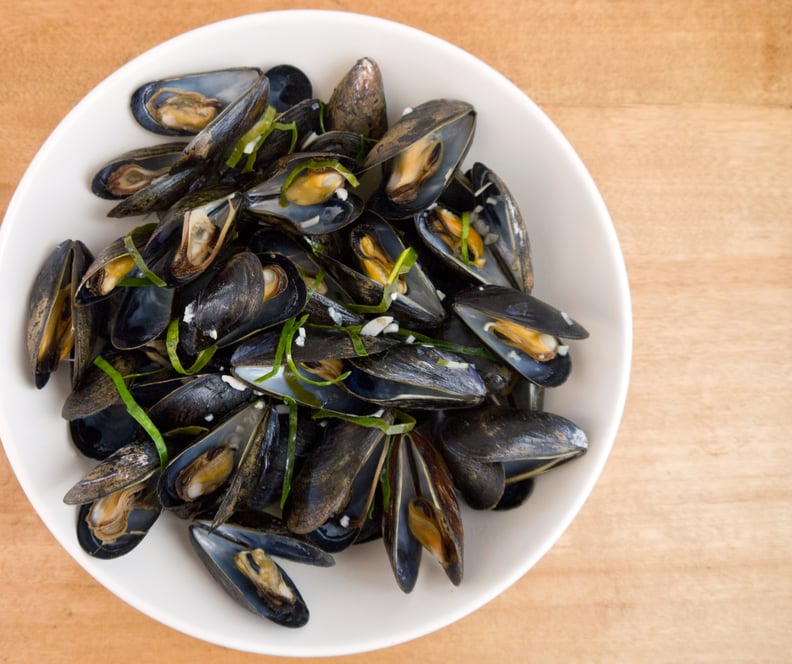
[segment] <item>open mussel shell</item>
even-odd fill
[[[391,226],[376,214],[368,212],[348,231],[347,246],[336,254],[323,256],[323,260],[328,269],[352,296],[357,303],[370,306],[380,304],[388,277],[399,257],[405,249],[405,245]],[[389,308],[389,312],[406,326],[423,329],[435,327],[443,322],[445,311],[434,286],[427,277],[420,264],[416,262],[407,273],[399,277],[398,290]]]
[[[45,261],[35,280],[29,297],[26,340],[29,366],[37,388],[41,388],[48,382],[50,374],[55,371],[63,360],[73,358],[71,369],[72,386],[78,385],[86,368],[91,361],[99,335],[98,321],[92,309],[74,306],[74,294],[88,264],[93,258],[86,246],[80,241],[65,240],[58,244]]]
[[[365,519],[377,488],[381,469],[387,454],[387,444],[388,438],[382,430],[344,421],[335,421],[328,425],[324,439],[314,452],[309,456],[295,476],[283,510],[284,519],[288,528],[295,533],[306,534],[319,528],[333,516],[341,519],[346,515],[346,520],[352,527],[359,528]],[[387,424],[391,424],[395,418],[391,412],[384,412],[380,418]]]
[[[151,271],[170,286],[183,285],[200,276],[212,263],[226,244],[232,239],[241,203],[241,195],[227,188],[221,187],[208,189],[182,199],[179,204],[169,209],[157,225],[140,254]]]
[[[287,627],[301,627],[309,621],[309,610],[295,584],[283,569],[271,559],[267,550],[259,546],[252,547],[235,536],[228,537],[226,531],[213,530],[201,524],[192,524],[189,529],[190,540],[198,556],[211,574],[231,597],[242,606],[254,613]]]
[[[362,324],[362,318],[347,308],[343,303],[352,301],[351,297],[333,276],[326,272],[310,250],[295,237],[274,229],[260,229],[253,234],[247,244],[248,249],[256,253],[272,253],[284,255],[295,265],[303,280],[309,296],[304,312],[310,314],[309,322],[320,324],[344,326]]]
[[[132,255],[125,245],[126,235],[118,238],[97,253],[86,269],[75,293],[75,302],[79,305],[91,305],[109,297],[115,293],[119,283],[136,269],[134,260]],[[154,223],[140,228],[131,234],[131,240],[138,251],[142,250],[149,238],[154,228]]]
[[[476,405],[482,402],[486,395],[486,387],[475,367],[456,354],[433,347],[414,344],[402,344],[382,353],[365,357],[352,358],[347,361],[351,372],[343,382],[344,389],[362,400],[384,406],[433,410],[447,408],[462,408]]]
[[[129,151],[108,162],[96,173],[91,183],[92,192],[101,198],[112,200],[125,198],[150,185],[152,181],[168,173],[172,165],[181,154],[187,143],[182,141],[159,144]]]
[[[448,208],[438,204],[418,213],[414,219],[416,230],[426,246],[439,261],[467,280],[469,284],[494,284],[511,287],[511,282],[501,269],[498,261],[493,253],[488,235],[480,233],[474,221],[469,227],[467,238],[467,261],[464,256],[462,239],[463,227],[461,215]],[[471,212],[471,217],[475,216],[476,212]]]
[[[426,549],[440,564],[453,585],[461,584],[463,573],[463,529],[461,515],[451,474],[440,454],[426,437],[415,431],[395,437],[392,441],[388,469],[389,499],[383,522],[383,538],[397,583],[404,592],[410,593],[417,580],[422,547]]]
[[[358,60],[336,85],[327,104],[325,124],[328,130],[342,130],[371,139],[380,139],[385,133],[388,127],[387,112],[383,79],[378,65],[373,59],[365,57]]]
[[[77,529],[77,539],[82,549],[93,557],[103,559],[116,558],[129,552],[140,543],[158,518],[161,510],[156,498],[156,475],[152,475],[151,478],[140,483],[122,488],[90,503],[82,504],[78,510]]]
[[[498,175],[481,163],[476,162],[471,169],[470,176],[476,197],[476,201],[484,226],[479,231],[487,238],[494,238],[489,247],[504,273],[510,277],[511,285],[527,293],[531,292],[534,280],[531,247],[528,231],[518,205],[505,183]]]
[[[338,165],[348,171],[356,166],[353,161],[342,155],[308,152],[289,155],[277,161],[270,172],[265,175],[264,179],[246,190],[244,194],[246,210],[260,216],[273,225],[284,225],[287,231],[303,235],[321,235],[334,232],[348,225],[360,216],[364,207],[363,200],[349,189],[344,173],[339,170]]]
[[[564,383],[571,371],[571,361],[568,346],[561,343],[558,339],[585,339],[589,333],[567,314],[527,293],[511,288],[490,285],[483,286],[458,293],[454,298],[453,309],[479,338],[506,363],[527,379],[544,387],[554,387]]]
[[[358,350],[345,332],[341,330],[314,328],[304,328],[304,337],[297,332],[297,339],[292,348],[292,357],[300,374],[313,382],[302,380],[285,361],[279,366],[274,365],[281,334],[279,330],[265,331],[240,342],[231,358],[232,374],[251,389],[279,397],[290,397],[301,405],[353,415],[366,415],[377,408],[357,398],[342,388],[338,382],[327,384],[315,384],[331,380],[336,381],[345,369],[343,359],[357,355]],[[360,337],[360,341],[366,353],[377,353],[392,345],[393,340],[377,337]]]
[[[215,510],[213,520],[216,525],[226,520],[238,505],[243,505],[246,495],[255,491],[268,449],[277,437],[277,419],[267,401],[260,399],[243,406],[222,421],[169,462],[161,475],[157,489],[162,507],[186,518],[209,510]]]
[[[189,74],[145,83],[134,92],[131,99],[132,114],[140,125],[153,132],[164,135],[183,136],[194,135],[204,128],[233,101],[238,98],[261,77],[261,70],[254,68],[233,68],[222,70]]]
[[[476,509],[492,509],[501,500],[507,482],[506,471],[508,467],[512,482],[529,478],[585,453],[589,444],[585,432],[567,418],[547,412],[535,412],[505,407],[484,406],[471,411],[466,411],[463,417],[457,414],[449,415],[441,425],[439,434],[441,449],[454,478],[455,484],[470,505]]]
[[[239,252],[234,254],[222,265],[214,276],[185,307],[181,322],[180,339],[182,346],[188,354],[194,355],[204,348],[213,344],[222,347],[233,343],[257,331],[274,326],[298,314],[306,306],[307,290],[304,282],[293,263],[286,257],[275,254],[265,254],[257,255],[251,252]]]
[[[469,103],[448,99],[434,99],[426,102],[405,113],[385,134],[367,155],[362,166],[364,170],[380,165],[384,168],[383,189],[376,202],[378,211],[389,219],[407,218],[426,208],[438,199],[469,149],[475,129],[476,112]]]

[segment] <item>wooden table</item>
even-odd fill
[[[322,0],[302,6],[353,10],[405,22],[458,44],[506,74],[548,112],[583,157],[610,208],[627,263],[634,306],[634,366],[624,421],[603,476],[576,521],[547,556],[515,586],[479,611],[438,633],[351,661],[720,662],[782,662],[792,658],[792,379],[792,314],[792,4],[789,0],[613,1],[459,0],[455,2]],[[126,61],[167,38],[214,20],[281,7],[273,1],[205,3],[198,9],[147,0],[124,4],[79,0],[21,3],[0,1],[0,146],[0,206],[3,212],[29,161],[58,122],[90,89]],[[131,608],[93,581],[55,542],[23,495],[4,455],[0,459],[0,662],[267,661],[204,644],[164,627]]]

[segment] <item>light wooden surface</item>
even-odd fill
[[[501,71],[541,105],[571,141],[590,170],[611,211],[627,263],[634,306],[634,366],[624,421],[603,475],[581,514],[549,554],[516,585],[478,612],[441,631],[395,648],[346,659],[370,662],[510,661],[555,662],[783,662],[792,659],[792,379],[792,286],[792,4],[788,1],[639,1],[415,0],[354,2],[326,0],[301,6],[358,11],[404,22],[458,44]],[[58,122],[90,89],[126,61],[167,38],[200,25],[236,15],[285,7],[274,2],[175,3],[0,0],[0,209],[2,213],[31,158]],[[84,573],[56,543],[24,497],[4,455],[0,458],[0,662],[269,661],[210,646],[164,627],[121,602]]]

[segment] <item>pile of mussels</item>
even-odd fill
[[[374,60],[363,58],[340,80],[327,103],[313,97],[311,81],[296,67],[240,68],[187,75],[147,83],[132,94],[131,111],[143,128],[180,139],[127,153],[105,165],[92,180],[95,194],[115,201],[110,217],[148,215],[157,222],[135,227],[94,256],[80,240],[65,240],[50,255],[33,286],[29,308],[28,351],[37,386],[42,388],[61,360],[71,359],[72,389],[62,411],[77,450],[100,461],[63,499],[79,507],[76,534],[84,551],[101,559],[124,555],[139,543],[164,509],[187,520],[194,549],[215,578],[244,606],[282,625],[301,626],[309,612],[295,585],[272,556],[329,567],[333,554],[353,544],[381,537],[400,589],[411,592],[425,547],[456,585],[463,576],[463,529],[457,495],[475,509],[509,509],[529,497],[534,476],[585,453],[588,438],[572,421],[542,410],[543,389],[563,384],[571,369],[568,341],[588,335],[569,315],[532,296],[531,253],[525,223],[505,183],[481,162],[464,172],[460,166],[473,139],[476,111],[466,102],[436,98],[407,111],[389,127],[381,73]]]

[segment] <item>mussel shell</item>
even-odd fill
[[[269,103],[274,106],[278,113],[282,113],[297,104],[312,97],[312,84],[307,75],[299,68],[288,63],[284,63],[272,67],[265,71],[265,75],[269,81],[270,88]]]
[[[282,520],[266,512],[236,512],[231,521],[213,527],[208,520],[196,520],[193,525],[215,533],[227,540],[251,549],[260,548],[266,551],[268,555],[299,563],[320,567],[331,567],[335,565],[335,560],[332,555],[313,544],[305,538],[288,530]]]
[[[461,515],[451,474],[440,454],[423,434],[415,430],[393,439],[388,470],[390,497],[383,523],[383,536],[397,583],[404,592],[410,592],[416,582],[421,552],[421,543],[411,519],[415,503],[424,505],[431,514],[426,520],[431,521],[432,539],[430,552],[438,560],[452,584],[460,585],[463,574],[463,529]],[[418,549],[411,540],[419,543]]]
[[[208,171],[207,164],[198,163],[174,172],[170,172],[153,180],[149,185],[122,199],[107,213],[108,217],[115,218],[135,216],[165,211],[198,186],[203,180]]]
[[[77,449],[84,455],[88,457],[101,460],[105,459],[122,447],[137,440],[142,433],[142,429],[136,420],[130,416],[124,404],[119,401],[98,412],[81,417],[77,417],[69,421],[69,428],[70,438]]]
[[[281,199],[282,189],[291,174],[297,169],[305,168],[309,169],[314,164],[332,163],[336,162],[349,169],[354,168],[354,163],[342,155],[308,152],[289,155],[277,161],[270,172],[266,174],[262,180],[245,191],[245,209],[264,218],[273,225],[284,225],[288,231],[302,235],[321,235],[334,232],[352,223],[363,211],[365,203],[345,186],[340,188],[324,202],[304,205],[290,202],[282,203]]]
[[[388,219],[407,218],[426,208],[438,199],[469,149],[474,134],[476,113],[472,106],[466,102],[448,99],[434,99],[421,104],[402,116],[369,152],[362,165],[363,170],[382,164],[385,170],[384,183],[388,180],[392,161],[396,156],[430,135],[435,135],[443,145],[442,159],[434,174],[421,185],[414,200],[408,203],[396,204],[383,191],[376,201],[377,210]]]
[[[350,503],[356,487],[370,497],[363,512],[365,514],[374,495],[373,491],[379,479],[378,469],[383,462],[387,451],[387,438],[381,429],[365,427],[351,422],[339,421],[329,425],[323,442],[307,459],[294,478],[283,512],[285,522],[290,530],[297,533],[308,533],[318,528],[332,517],[340,517]],[[393,413],[385,412],[381,418],[388,423],[393,423]],[[361,485],[356,481],[361,478]]]
[[[420,567],[422,546],[409,530],[409,501],[418,491],[415,478],[411,466],[409,443],[404,437],[398,436],[392,441],[388,461],[387,477],[390,490],[389,501],[385,508],[383,516],[383,542],[398,586],[404,593],[410,593],[416,584]]]
[[[92,502],[117,491],[142,482],[152,476],[160,468],[160,461],[157,449],[152,441],[141,439],[118,450],[92,469],[67,492],[63,500],[65,504],[83,504]]]
[[[79,305],[92,305],[117,293],[118,283],[126,276],[136,269],[130,253],[125,244],[126,235],[118,238],[97,253],[92,262],[88,265],[78,286],[75,293],[75,302]],[[153,223],[149,228],[144,228],[132,233],[131,240],[139,252],[146,244],[154,227]]]
[[[124,198],[141,189],[153,180],[167,173],[172,165],[181,154],[187,143],[180,141],[159,144],[131,150],[107,162],[94,176],[91,183],[92,192],[101,198],[111,200],[116,200]],[[123,188],[116,182],[122,172],[129,167],[137,167],[143,170],[151,172],[149,176],[141,175],[136,182],[127,189]]]
[[[282,597],[273,598],[262,592],[258,592],[256,586],[234,566],[234,557],[240,552],[250,551],[249,547],[230,540],[200,524],[194,524],[189,527],[190,540],[198,556],[212,575],[230,596],[242,606],[254,613],[287,627],[299,627],[305,625],[309,618],[309,612],[304,600],[293,581],[279,565],[275,564],[282,580],[292,597],[292,601],[283,601]]]
[[[304,149],[309,149],[313,152],[342,155],[357,162],[361,162],[369,148],[368,145],[361,135],[348,131],[332,130],[321,134],[312,139],[309,144],[304,145]]]
[[[264,75],[258,75],[244,92],[230,103],[188,143],[181,156],[172,166],[172,173],[198,165],[204,166],[211,170],[226,161],[233,151],[237,141],[260,119],[266,108],[269,94],[269,81]]]
[[[95,520],[93,510],[98,508],[97,503],[87,503],[79,506],[76,531],[78,541],[82,549],[93,557],[101,559],[111,559],[127,554],[140,543],[158,518],[161,510],[153,495],[152,486],[154,479],[140,484],[120,489],[118,493],[130,498],[116,502],[112,494],[100,500],[114,511],[112,522],[117,523],[116,530],[103,537],[90,522]]]
[[[164,88],[200,94],[219,103],[219,108],[223,109],[249,89],[261,76],[261,69],[245,67],[189,74],[145,83],[135,90],[131,99],[132,114],[140,125],[153,132],[164,135],[179,136],[192,136],[198,131],[164,126],[159,120],[152,115],[148,107],[151,98]]]
[[[358,60],[336,85],[326,107],[326,126],[328,130],[343,130],[372,139],[380,139],[388,128],[386,101],[382,76],[377,63],[371,58],[365,57]]]
[[[432,219],[440,213],[440,205],[422,211],[413,218],[417,232],[427,247],[437,259],[450,268],[458,275],[468,280],[469,283],[494,284],[505,286],[510,286],[511,282],[504,274],[490,246],[483,237],[483,254],[484,264],[479,268],[472,263],[467,264],[434,232]]]
[[[486,387],[474,366],[468,363],[459,355],[432,347],[415,344],[403,344],[380,354],[348,360],[352,372],[343,382],[344,388],[361,399],[384,406],[403,408],[430,409],[453,408],[473,406],[483,401],[486,395]]]
[[[110,336],[113,346],[118,349],[128,350],[140,348],[162,335],[166,329],[170,320],[173,301],[175,292],[173,288],[161,287],[128,287],[123,289],[119,306],[111,324]],[[137,270],[134,274],[140,274]]]
[[[186,306],[181,323],[180,339],[187,353],[192,355],[212,344],[222,347],[236,342],[260,330],[272,327],[300,313],[305,306],[307,295],[305,284],[293,263],[286,257],[274,254],[257,255],[250,252],[239,252],[232,255],[213,277]],[[263,270],[270,270],[285,282],[279,285],[280,291],[265,299],[266,283]]]
[[[566,459],[584,454],[589,444],[586,435],[581,428],[567,418],[548,412],[537,412],[493,406],[484,406],[475,410],[449,416],[442,427],[441,436],[444,446],[482,462],[491,463],[527,460]]]
[[[453,309],[479,338],[506,363],[528,380],[544,387],[553,387],[563,384],[571,373],[571,357],[568,348],[560,347],[551,359],[544,361],[537,360],[520,349],[501,341],[493,334],[485,330],[486,324],[498,320],[506,320],[538,332],[564,339],[582,339],[588,337],[588,332],[565,313],[526,293],[511,288],[489,285],[458,293],[454,298]]]
[[[391,226],[376,214],[367,211],[348,233],[347,244],[349,248],[347,252],[334,255],[323,255],[322,259],[327,268],[353,297],[356,304],[379,305],[383,296],[383,285],[363,274],[355,245],[363,234],[372,234],[379,246],[393,265],[405,249],[405,245]],[[406,326],[422,329],[435,327],[441,324],[445,316],[445,311],[434,286],[428,279],[419,262],[416,262],[404,276],[406,293],[400,294],[390,303],[389,312]]]
[[[490,169],[477,161],[472,167],[470,175],[478,204],[481,208],[483,216],[489,226],[489,232],[497,234],[498,240],[490,247],[504,273],[509,276],[513,286],[527,293],[531,292],[534,280],[530,240],[528,230],[517,203],[503,180]]]
[[[81,241],[64,240],[50,253],[36,277],[29,296],[26,339],[29,367],[37,388],[42,388],[48,381],[50,374],[56,370],[62,360],[72,356],[74,360],[71,371],[72,385],[77,386],[90,359],[97,339],[97,326],[92,311],[85,309],[79,310],[74,305],[74,293],[88,263],[93,258],[85,245]]]
[[[162,473],[157,486],[157,493],[163,507],[182,517],[188,517],[209,510],[215,510],[214,525],[221,523],[230,516],[237,504],[244,503],[246,493],[254,493],[268,448],[277,434],[277,418],[272,416],[270,407],[262,399],[242,406],[223,420],[170,461]],[[185,490],[193,493],[189,499],[184,497],[178,486],[193,480],[184,473],[189,472],[207,455],[225,454],[227,450],[233,455],[228,473],[223,478],[219,477],[206,488],[200,485]]]
[[[489,316],[510,320],[540,332],[565,339],[584,339],[588,337],[588,333],[584,327],[572,319],[568,314],[529,294],[514,289],[492,285],[475,288],[456,295],[453,307],[458,310],[463,307],[473,308]]]
[[[192,376],[184,383],[164,396],[147,410],[149,416],[160,431],[167,433],[184,428],[199,426],[209,427],[212,422],[219,422],[252,398],[253,392],[227,375],[215,373],[207,373]]]

